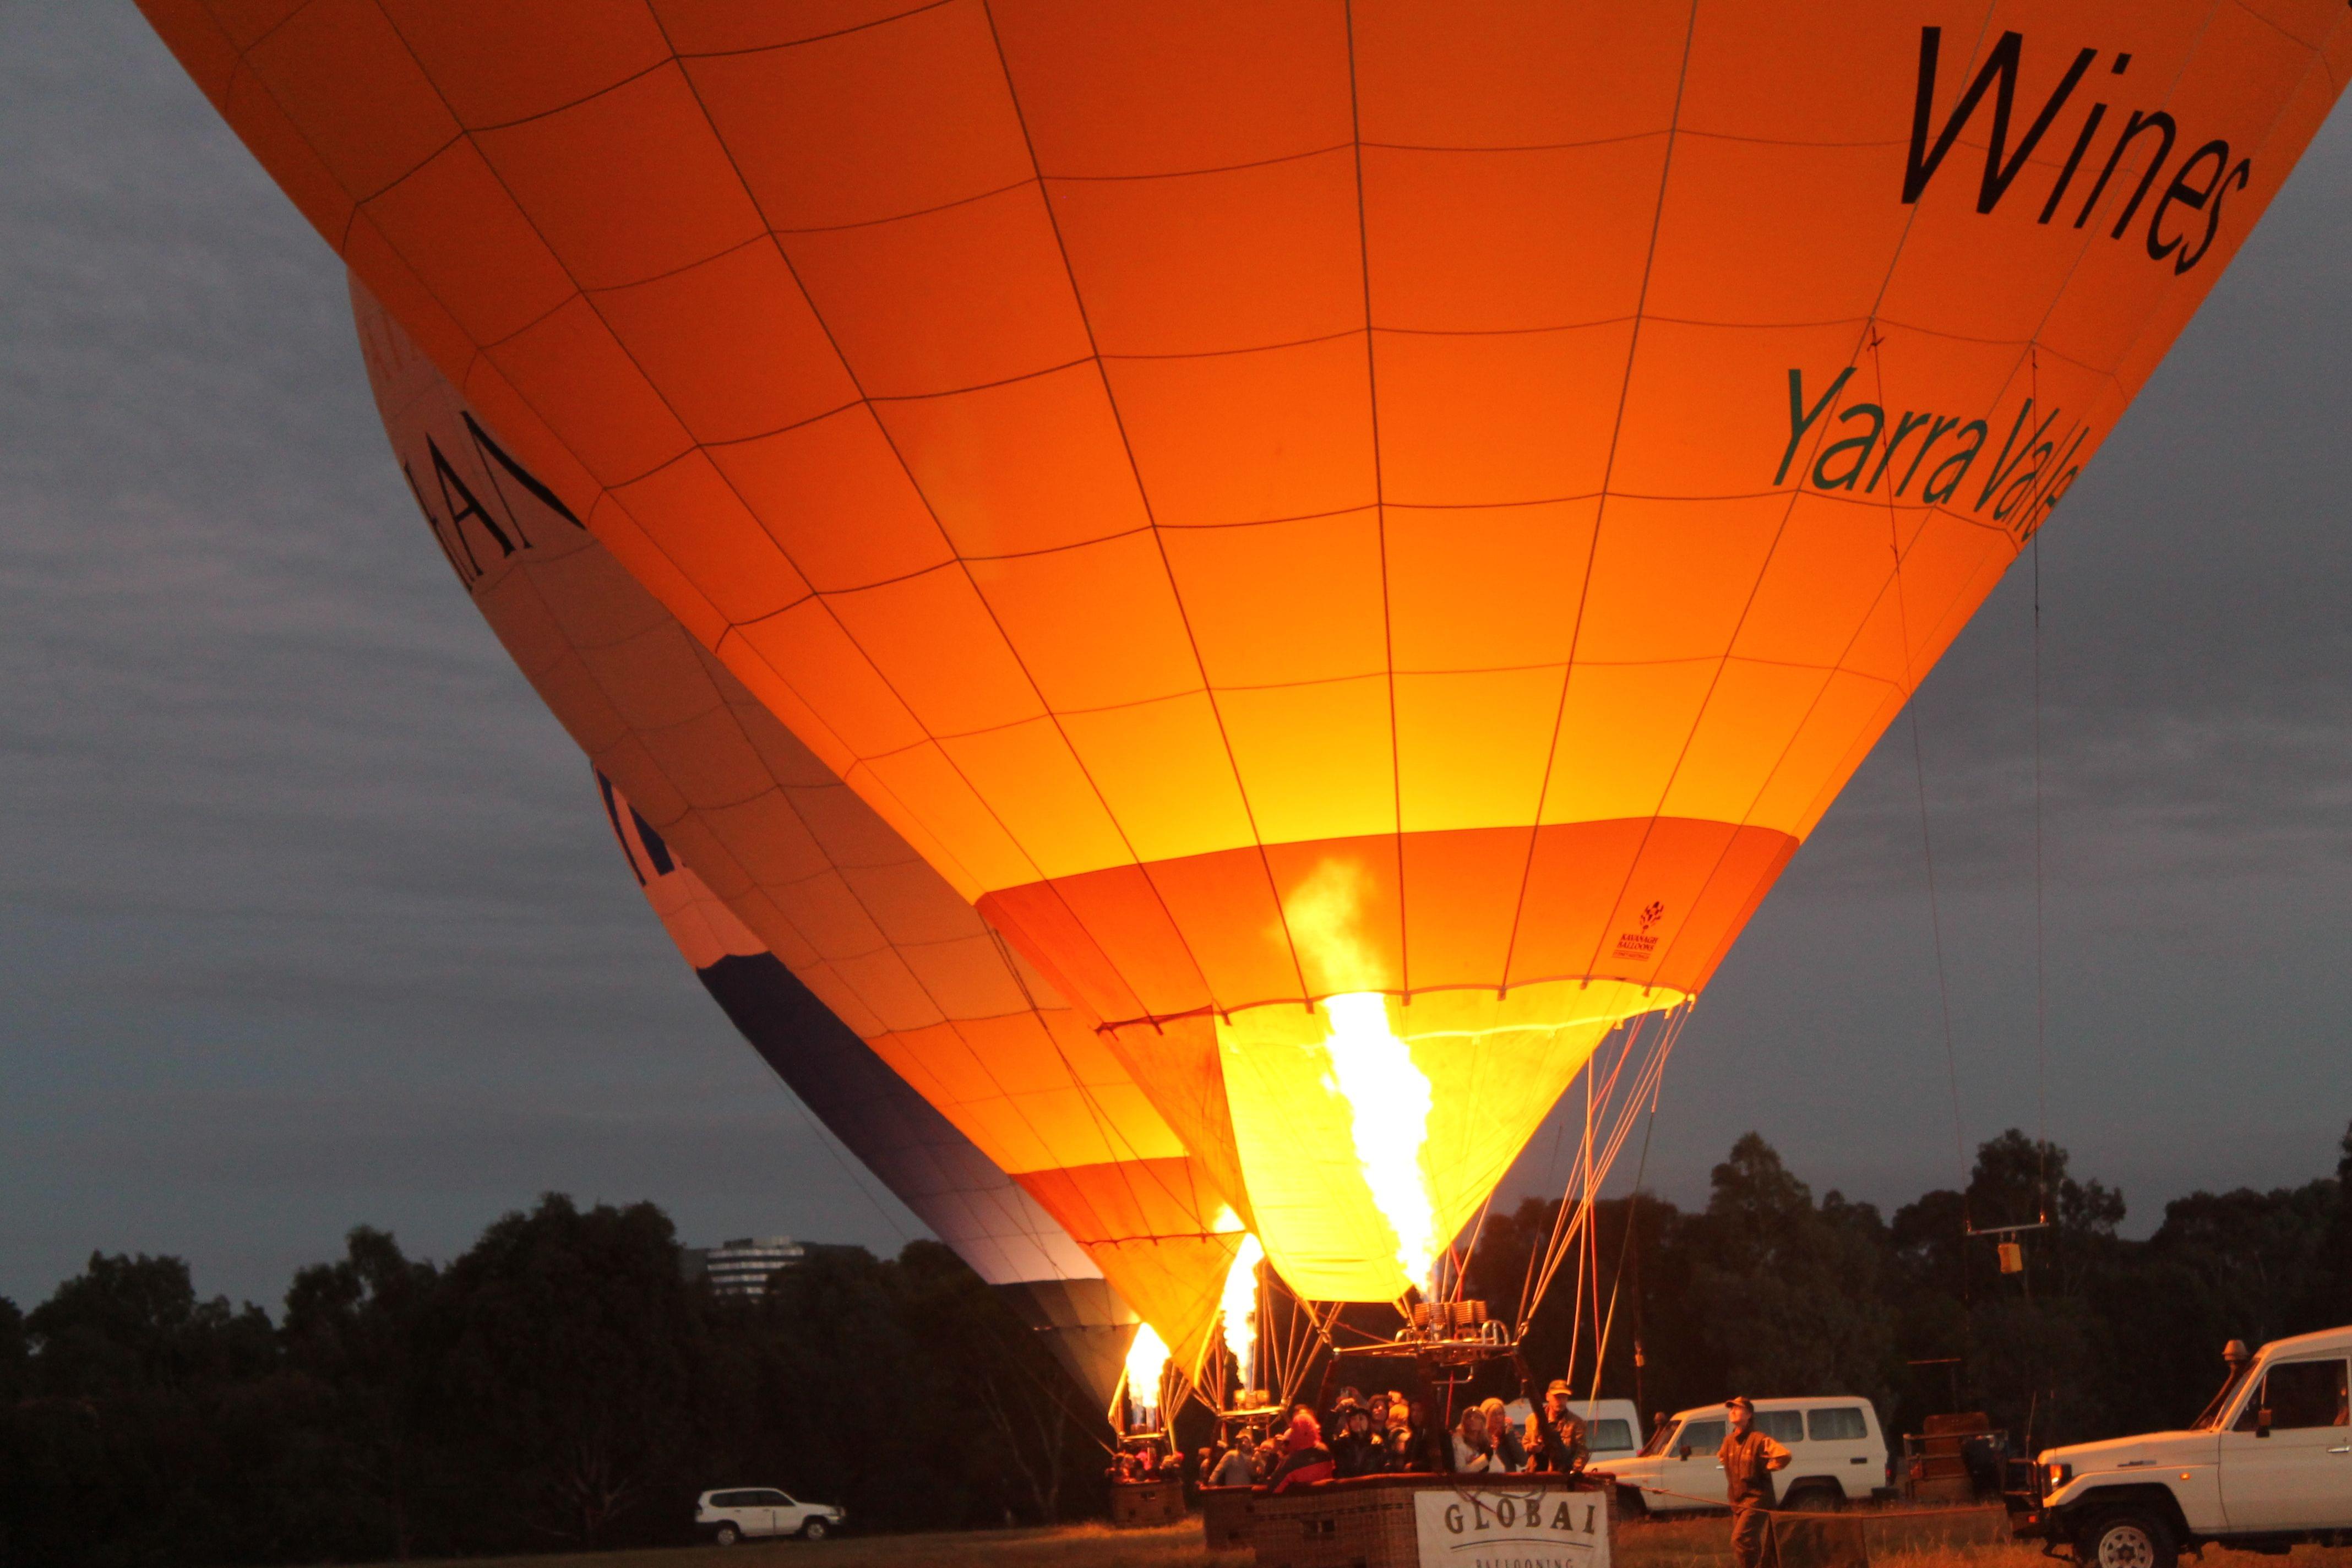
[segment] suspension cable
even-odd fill
[[[2041,530],[2037,527],[2032,540],[2032,675],[2033,828],[2036,1072],[2041,1218],[2047,1223],[2050,1206],[2046,1023],[2046,962],[2044,909],[2045,886],[2043,847],[2044,820],[2042,727],[2042,610],[2040,552]]]
[[[1955,1156],[1961,1197],[1964,1232],[1970,1230],[1967,1206],[1968,1170],[1946,964],[1940,931],[1940,921],[1924,772],[1916,686],[1913,675],[1906,595],[1904,590],[1903,551],[1894,491],[1886,497],[1893,587],[1896,603],[1903,666],[1903,688],[1914,756],[1916,785],[1927,880],[1942,1035],[1953,1119]],[[1884,399],[1883,337],[1872,323],[1868,341],[1874,379],[1882,404]],[[2038,387],[2038,362],[2032,373]]]

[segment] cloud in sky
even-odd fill
[[[595,810],[584,765],[464,600],[400,487],[366,393],[336,264],[129,9],[52,0],[0,10],[0,784],[8,823],[0,893],[0,1294],[37,1299],[94,1247],[184,1253],[206,1288],[274,1302],[290,1270],[368,1221],[436,1256],[542,1189],[662,1202],[691,1239],[770,1229],[893,1247],[914,1222],[857,1183],[695,985],[639,899]],[[2301,1180],[2326,1168],[2352,1106],[2352,1053],[2345,1050],[2352,564],[2344,543],[2352,332],[2340,258],[2352,252],[2352,124],[2339,116],[2048,531],[2042,557],[2050,1130],[2088,1169],[2124,1184],[2141,1219],[2190,1185]],[[1652,1182],[1687,1199],[1739,1131],[1761,1129],[1815,1184],[1892,1201],[1950,1178],[1954,1143],[1908,721],[1899,721],[1756,919],[1683,1040],[1649,1159]],[[2036,1123],[2029,580],[2021,563],[1928,682],[1918,706],[1964,1136]]]

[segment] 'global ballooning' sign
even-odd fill
[[[1597,1491],[1513,1490],[1479,1488],[1421,1491],[1415,1498],[1419,1568],[1607,1568],[1610,1561],[1606,1494]]]

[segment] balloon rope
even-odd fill
[[[1593,1194],[1589,1191],[1571,1207],[1567,1194],[1562,1198],[1562,1217],[1568,1220],[1537,1284],[1534,1298],[1521,1324],[1522,1334],[1570,1249],[1580,1237],[1580,1228],[1591,1223]],[[1655,1056],[1645,1065],[1642,1079],[1628,1103],[1638,1105],[1663,1063],[1664,1053],[1672,1044],[1671,1027],[1662,1031]],[[1630,1115],[1621,1110],[1617,1126],[1611,1135],[1608,1150],[1599,1163],[1599,1169],[1606,1171],[1630,1129]],[[1616,1075],[1612,1073],[1610,1087],[1613,1091]],[[1622,1053],[1618,1068],[1622,1071],[1623,1058]]]
[[[1945,956],[1940,935],[1940,915],[1933,858],[1916,684],[1913,676],[1906,595],[1904,590],[1903,553],[1894,493],[1890,490],[1887,502],[1890,548],[1903,658],[1903,683],[1915,764],[1915,779],[1923,846],[1941,1026],[1954,1127],[1954,1144],[1965,1230],[1971,1229],[1967,1210],[1968,1171]],[[1880,399],[1884,402],[1883,338],[1872,323],[1868,343],[1874,364],[1874,375]]]
[[[1924,766],[1916,696],[1907,703],[1930,915],[1943,1041],[1947,1058],[1948,1077],[1954,1123],[1955,1154],[1963,1200],[1963,1215],[1965,1223],[1968,1173],[1956,1056],[1950,1014],[1946,964],[1940,932],[1940,920],[1924,776]]]
[[[1583,1201],[1571,1202],[1577,1178],[1583,1169],[1583,1149],[1589,1143],[1591,1125],[1591,1080],[1594,1061],[1590,1058],[1583,1070],[1588,1085],[1588,1107],[1584,1139],[1580,1142],[1578,1166],[1572,1168],[1569,1185],[1564,1189],[1535,1291],[1538,1302],[1570,1248],[1580,1237],[1579,1226],[1585,1223],[1590,1207],[1589,1194]],[[1633,1037],[1639,1033],[1642,1019],[1638,1016],[1626,1030],[1625,1043],[1620,1051],[1611,1082],[1613,1088],[1616,1071],[1621,1073]],[[1533,1313],[1532,1304],[1523,1315],[1523,1321]],[[1571,1359],[1576,1351],[1572,1342]]]
[[[1622,1285],[1638,1220],[1638,1211],[1656,1110],[1654,1099],[1645,1122],[1644,1137],[1633,1184],[1628,1195],[1625,1228],[1612,1279],[1608,1313],[1600,1331],[1594,1361],[1594,1374],[1588,1391],[1588,1402],[1597,1403],[1601,1398],[1608,1342],[1612,1334]]]
[[[1592,1064],[1589,1058],[1585,1074],[1586,1100],[1582,1134],[1580,1148],[1580,1173],[1583,1194],[1580,1204],[1577,1254],[1578,1270],[1570,1310],[1571,1338],[1567,1363],[1568,1374],[1572,1378],[1582,1340],[1584,1301],[1588,1277],[1587,1266],[1592,1195],[1591,1184],[1592,1130],[1594,1111]],[[1618,1066],[1622,1067],[1622,1049]]]
[[[1693,1007],[1687,1001],[1668,1012],[1629,1092],[1603,1118],[1614,1117],[1603,1149],[1592,1163],[1596,1177],[1605,1176],[1630,1134],[1634,1119],[1644,1103],[1654,1105],[1665,1062]],[[1569,1194],[1563,1194],[1561,1221],[1554,1246],[1517,1328],[1517,1337],[1523,1338],[1570,1247],[1581,1239],[1580,1228],[1592,1224],[1594,1193],[1589,1189],[1571,1207]],[[1633,1046],[1631,1039],[1598,1097],[1605,1108],[1615,1099],[1616,1084]]]
[[[2032,709],[2036,999],[2036,1046],[2041,1218],[2046,1221],[2050,1205],[2046,1026],[2046,961],[2044,941],[2044,897],[2042,745],[2042,625],[2040,559],[2040,529],[2032,536]]]
[[[1548,1284],[1576,1223],[1580,1222],[1582,1209],[1568,1203],[1575,1174],[1571,1172],[1570,1187],[1564,1187],[1560,1205],[1556,1211],[1552,1232],[1544,1250],[1540,1277],[1536,1276],[1537,1255],[1531,1251],[1529,1264],[1534,1296],[1539,1298]],[[1643,1014],[1622,1025],[1621,1047],[1615,1070],[1620,1072],[1649,1015]],[[1522,1325],[1530,1319],[1534,1309],[1528,1288],[1523,1287],[1520,1320]],[[1557,1147],[1547,1170],[1557,1169]],[[1565,1123],[1560,1121],[1555,1142],[1564,1134]],[[1589,1058],[1584,1070],[1589,1079],[1592,1066]]]

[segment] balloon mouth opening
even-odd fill
[[[1125,1361],[1125,1394],[1136,1424],[1148,1426],[1156,1421],[1161,1400],[1162,1382],[1171,1355],[1165,1343],[1148,1321],[1139,1323]]]
[[[1255,1235],[1244,1233],[1226,1274],[1221,1295],[1222,1335],[1225,1348],[1234,1360],[1235,1386],[1240,1389],[1255,1388],[1255,1353],[1259,1326],[1256,1272],[1265,1255]],[[1220,1217],[1220,1230],[1226,1228],[1221,1221],[1233,1216],[1229,1208]]]
[[[1444,1294],[1452,1247],[1600,1044],[1622,1023],[1689,1001],[1676,989],[1612,980],[1528,982],[1503,993],[1489,987],[1432,989],[1403,996],[1367,989],[1236,1010],[1215,1020],[1225,1102],[1258,1238],[1284,1283],[1304,1300],[1400,1301],[1415,1290],[1432,1300]]]

